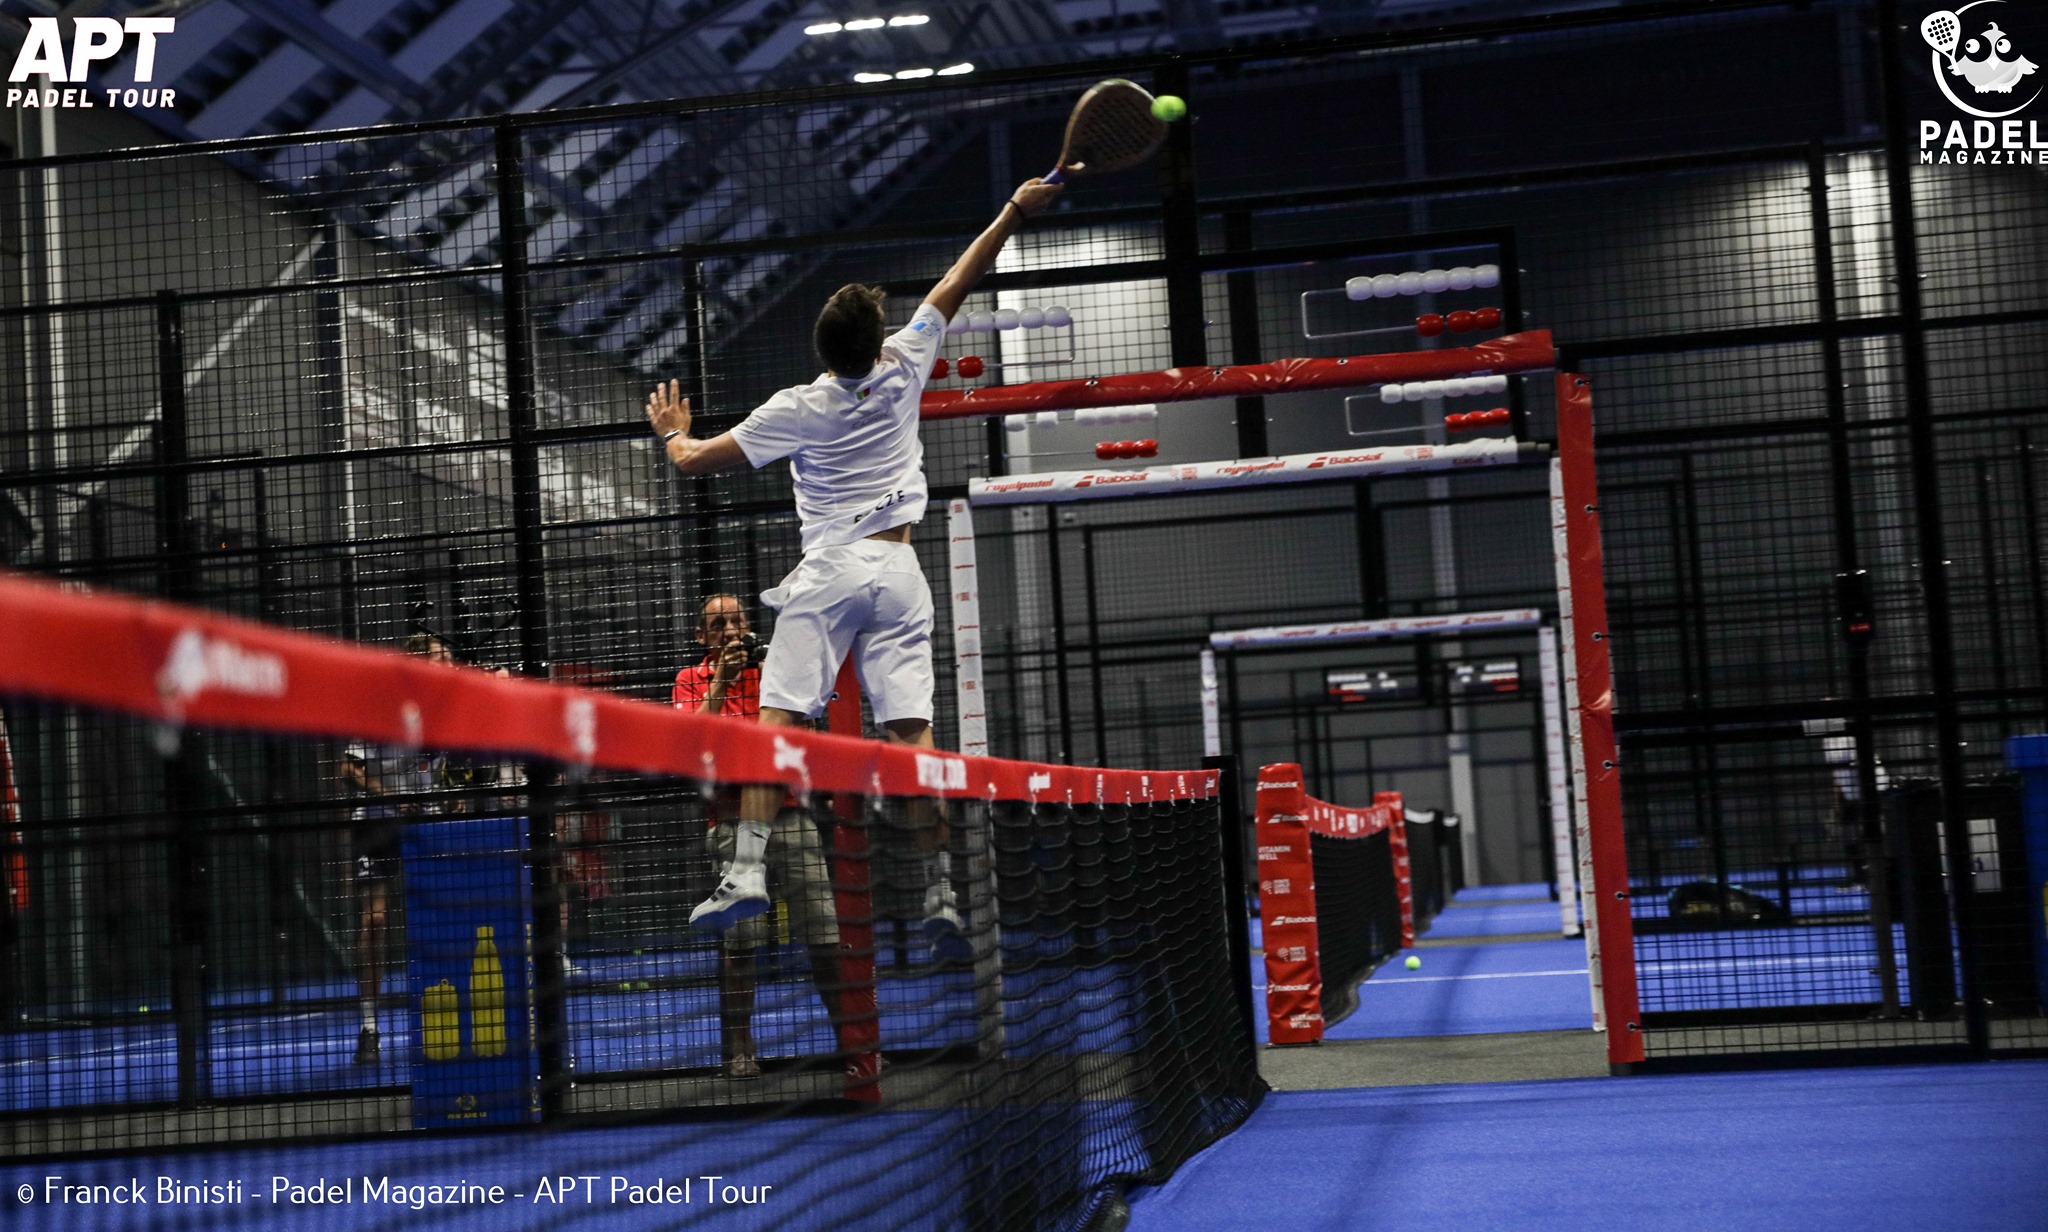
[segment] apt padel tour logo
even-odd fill
[[[2035,40],[2039,32],[2027,23],[2037,15],[2003,0],[1975,0],[1954,10],[1936,10],[1923,17],[1918,32],[1929,50],[1932,79],[1948,102],[1972,119],[1922,119],[1919,123],[1920,163],[1940,165],[2048,164],[2048,138],[2043,137],[2040,118],[2016,118],[2038,99],[2048,82],[2017,44]]]
[[[174,106],[174,90],[152,87],[157,37],[175,32],[175,17],[83,18],[74,19],[68,42],[58,17],[29,17],[28,33],[9,73],[4,102],[12,109],[92,109],[98,107],[153,108]],[[135,51],[133,86],[95,87],[87,80],[95,63],[117,59],[132,43]]]

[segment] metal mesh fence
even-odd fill
[[[1011,246],[956,320],[934,389],[1453,344],[1412,335],[1414,315],[1498,306],[1506,327],[1547,326],[1595,387],[1630,851],[1651,1053],[1665,1057],[1961,1039],[1966,1051],[2048,1044],[2038,1013],[1963,995],[1934,1026],[1891,1016],[1881,952],[1929,876],[1952,888],[1965,989],[2017,935],[1981,933],[1959,886],[1971,875],[1964,792],[1999,773],[2001,740],[2048,723],[2041,538],[2041,311],[2037,256],[2048,202],[2029,168],[1914,165],[1915,120],[1946,107],[1896,43],[1894,5],[1846,3],[1600,13],[1452,35],[1414,34],[1113,66],[1194,105],[1161,168],[1085,181]],[[431,630],[467,661],[663,701],[678,670],[703,660],[698,617],[709,595],[736,593],[764,633],[774,616],[753,602],[800,554],[782,468],[699,479],[676,476],[646,444],[638,409],[655,379],[681,379],[713,433],[816,370],[808,337],[818,301],[846,281],[882,283],[895,326],[1021,178],[1046,171],[1067,103],[1097,67],[673,104],[12,163],[0,171],[0,210],[39,258],[11,257],[0,331],[0,541],[12,563],[89,586],[157,594],[385,646]],[[994,752],[1047,760],[1184,765],[1201,751],[1194,649],[1217,627],[1552,604],[1540,477],[1510,472],[979,515]],[[1141,421],[934,422],[923,438],[934,496],[959,495],[971,476],[1092,464],[1098,442],[1146,435],[1165,462],[1443,439],[1442,415],[1491,401],[1385,403],[1370,390],[1163,406]],[[1444,807],[1442,710],[1344,728],[1309,715],[1319,662],[1271,681],[1273,714],[1241,713],[1232,751],[1316,765],[1327,799],[1387,787]],[[1500,764],[1490,876],[1541,870],[1532,716],[1508,702],[1474,715],[1479,758]],[[1944,864],[1900,884],[1891,794],[1922,778],[1941,784]],[[1353,300],[1346,280],[1490,262],[1499,288]],[[152,807],[98,769],[70,771],[65,811],[134,826]],[[1504,396],[1527,440],[1550,432],[1546,392],[1516,382]],[[33,829],[30,882],[60,884],[80,857]],[[1728,925],[1733,887],[1787,914],[1771,928]],[[232,862],[328,860],[318,843],[270,851],[241,838]],[[942,618],[939,731],[955,723]],[[1671,894],[1705,882],[1712,910],[1674,911]],[[944,564],[932,522],[915,541],[928,575]],[[592,808],[624,837],[638,805]],[[303,798],[247,782],[243,801]]]

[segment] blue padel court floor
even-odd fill
[[[1543,884],[1482,887],[1465,890],[1431,922],[1421,937],[1433,942],[1471,937],[1473,944],[1433,944],[1394,956],[1358,986],[1356,1009],[1325,1028],[1325,1039],[1337,1040],[1591,1029],[1592,1013],[1584,940],[1562,938],[1559,912]],[[1263,1008],[1266,982],[1262,957],[1254,956],[1254,999]],[[1559,933],[1559,940],[1492,940],[1542,932]],[[1409,971],[1401,961],[1409,952],[1422,961],[1421,970]],[[1256,1024],[1261,1044],[1267,1041],[1267,1025],[1261,1013]]]
[[[2007,1061],[1981,1064],[1677,1076],[1274,1093],[1241,1128],[1183,1166],[1167,1184],[1133,1195],[1132,1232],[1199,1232],[1448,1229],[1464,1232],[1579,1232],[1586,1229],[1730,1232],[1927,1232],[1931,1229],[2014,1232],[2048,1227],[2048,1061]]]
[[[1397,954],[1358,986],[1356,1009],[1326,1028],[1325,1039],[1356,1039],[1590,1029],[1591,1001],[1583,939],[1562,939],[1558,908],[1542,884],[1468,888],[1420,934],[1431,944],[1414,950],[1424,968],[1408,972]],[[1877,1004],[1882,999],[1874,935],[1869,924],[1813,922],[1785,926],[1638,933],[1635,940],[1639,1001],[1644,1012]],[[1868,902],[1861,889],[1808,886],[1792,894],[1795,918],[1861,911]],[[1910,968],[1901,956],[1897,966],[1901,1001],[1912,1003]],[[1261,956],[1252,961],[1256,1000],[1264,1005],[1265,971]],[[1651,910],[1637,909],[1637,919],[1660,918],[1665,908],[1660,898]],[[1893,926],[1894,952],[1906,953],[1904,926]],[[1561,934],[1557,941],[1522,939],[1537,933]],[[1261,1016],[1258,1027],[1262,1044],[1267,1026]]]
[[[720,1063],[717,994],[703,950],[581,958],[566,1001],[570,1061],[580,1073],[713,1067]],[[281,1010],[244,1011],[209,1026],[209,1074],[213,1095],[228,1098],[401,1087],[409,1081],[414,1029],[410,1014],[393,1008],[379,1013],[381,1051],[375,1063],[357,1064],[353,1058],[359,1021],[350,988],[338,984],[299,989]],[[0,1033],[0,1111],[110,1104],[166,1102],[176,1097],[176,1031],[166,1007],[156,1007],[145,1023]],[[1029,964],[1005,982],[1004,1025],[1013,1053],[1114,1052],[1131,1048],[1137,1027],[1116,1014],[1132,995],[1133,969],[1122,961],[1056,962]],[[876,984],[881,1032],[887,1049],[931,1049],[974,1042],[978,1030],[971,972],[934,969],[923,949],[913,949],[906,969],[885,968]],[[762,1058],[829,1055],[836,1047],[822,1003],[804,976],[761,980],[752,1023]],[[783,965],[794,970],[801,962],[791,951]],[[327,1005],[291,1008],[324,996]],[[696,984],[667,987],[693,974]],[[1013,949],[1035,944],[1019,938]]]

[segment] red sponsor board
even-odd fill
[[[1266,965],[1269,1038],[1273,1044],[1313,1043],[1321,1039],[1323,1028],[1315,897],[1309,839],[1308,801],[1298,764],[1262,766],[1257,789],[1256,828],[1263,945]]]

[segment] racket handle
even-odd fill
[[[1056,167],[1041,179],[1044,184],[1065,184],[1065,177],[1063,173],[1063,167]]]

